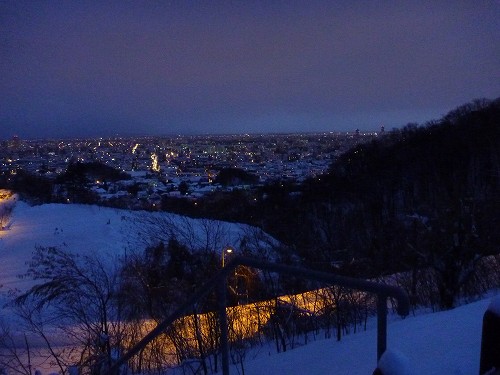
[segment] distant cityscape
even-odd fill
[[[225,191],[237,189],[250,189],[255,186],[282,181],[301,182],[308,178],[313,178],[326,172],[333,161],[340,155],[358,143],[367,142],[383,134],[383,127],[380,133],[358,131],[346,133],[330,132],[320,133],[241,135],[210,135],[188,136],[47,140],[23,140],[16,136],[9,140],[1,142],[0,157],[0,174],[8,178],[21,170],[54,180],[66,171],[69,164],[97,162],[127,173],[132,178],[121,181],[89,181],[88,188],[98,195],[101,201],[130,197],[132,185],[138,186],[131,197],[147,201],[150,208],[160,202],[163,196],[191,198],[195,199],[216,191]],[[256,176],[255,183],[241,182],[237,180],[226,186],[216,182],[217,173],[227,168],[239,169]]]

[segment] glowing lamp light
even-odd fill
[[[226,256],[232,253],[233,253],[233,249],[230,247],[226,247],[222,252],[222,267],[226,266],[225,265],[225,260]]]

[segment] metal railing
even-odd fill
[[[188,314],[194,304],[199,301],[210,292],[214,290],[218,293],[218,312],[220,328],[221,358],[222,375],[229,375],[229,355],[228,330],[226,306],[226,285],[227,277],[239,266],[245,266],[282,274],[286,274],[307,279],[344,287],[355,290],[371,293],[377,295],[377,361],[382,356],[387,346],[387,299],[391,297],[397,300],[396,312],[402,316],[407,316],[409,312],[409,299],[405,291],[400,288],[375,282],[332,274],[303,268],[268,262],[246,257],[236,256],[200,289],[191,295],[186,302],[160,323],[132,348],[114,363],[109,370],[108,374],[117,374],[120,367],[143,349],[178,319]]]

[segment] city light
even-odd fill
[[[252,190],[266,184],[287,182],[298,183],[326,173],[333,160],[359,142],[367,142],[376,137],[375,133],[354,139],[345,133],[323,134],[275,134],[271,136],[253,135],[211,135],[164,137],[148,137],[71,140],[24,140],[17,138],[15,142],[7,142],[6,147],[0,148],[1,172],[14,179],[20,171],[36,174],[51,180],[66,172],[69,165],[75,163],[98,163],[110,166],[131,176],[122,180],[108,181],[106,190],[99,189],[103,179],[96,176],[82,187],[92,190],[100,202],[117,200],[131,208],[145,208],[158,207],[158,197],[178,197],[195,201],[215,192],[231,192],[237,189]],[[229,168],[241,169],[257,176],[254,183],[235,181],[228,185],[220,184],[217,177],[220,171]],[[68,202],[74,200],[62,189],[58,198]],[[130,186],[136,186],[142,199],[138,199],[137,193],[130,194]],[[181,182],[185,188],[186,194],[178,194]]]

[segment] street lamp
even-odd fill
[[[223,249],[222,254],[222,267],[226,266],[225,265],[225,257],[233,252],[233,249],[230,247],[226,247],[228,248]]]

